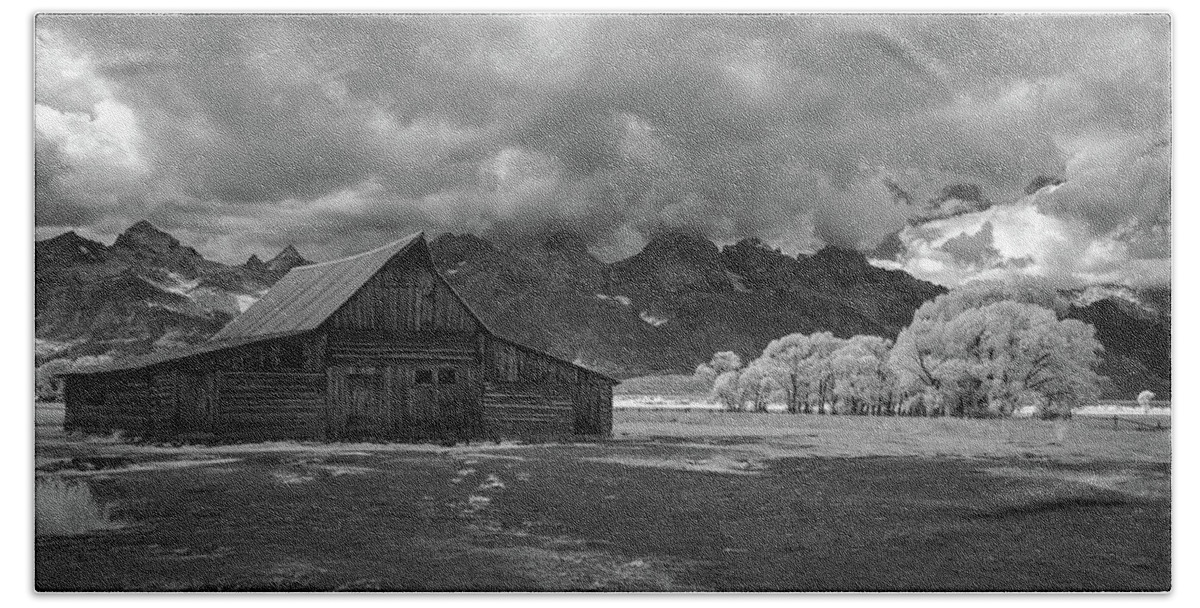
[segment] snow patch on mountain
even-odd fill
[[[1072,299],[1072,304],[1082,307],[1089,305],[1101,300],[1110,298],[1123,300],[1142,307],[1149,307],[1143,303],[1132,288],[1123,285],[1103,284],[1089,286],[1075,293]]]
[[[626,307],[631,305],[632,301],[629,297],[622,295],[610,295],[599,293],[595,294],[596,298],[605,301],[615,301]]]
[[[174,272],[168,271],[166,274],[167,281],[156,281],[152,279],[146,278],[146,280],[164,291],[191,298],[191,292],[199,286],[201,280],[197,279],[190,280]]]
[[[668,322],[669,319],[654,316],[644,311],[639,313],[639,317],[645,322],[655,327],[660,327]]]
[[[265,292],[264,290],[257,295],[238,294],[235,296],[238,309],[239,312],[243,312],[260,299]]]
[[[752,291],[746,287],[744,277],[736,273],[727,270],[725,273],[729,280],[735,291],[747,293]]]

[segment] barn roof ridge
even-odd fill
[[[341,258],[294,267],[292,270],[305,269],[313,269],[352,261],[367,256],[378,253],[395,246],[399,243],[403,242],[407,245],[420,239],[424,239],[425,231],[419,231],[400,239],[383,244],[373,249],[346,256]]]

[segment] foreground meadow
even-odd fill
[[[153,446],[63,437],[54,407],[38,413],[38,484],[87,484],[102,524],[36,536],[36,587],[41,590],[1160,590],[1170,588],[1170,433],[1113,428],[1102,421],[972,420],[617,410],[613,439],[601,442],[537,445],[264,444],[225,446]]]

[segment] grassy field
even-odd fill
[[[201,447],[150,446],[65,437],[57,427],[62,410],[42,407],[38,414],[38,477],[85,485],[111,520],[109,528],[75,535],[47,534],[36,537],[36,586],[42,590],[985,590],[1162,590],[1170,588],[1170,434],[1071,421],[907,419],[617,410],[612,441],[546,445],[269,444]]]

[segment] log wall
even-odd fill
[[[482,399],[482,414],[484,427],[488,435],[494,438],[509,437],[536,437],[555,438],[568,437],[574,435],[575,417],[574,401],[567,394],[552,391],[541,385],[523,386],[512,383],[499,384],[486,384]]]
[[[238,441],[255,441],[281,439],[321,439],[324,434],[324,401],[325,375],[320,373],[292,372],[221,372],[218,376],[219,410],[217,435],[223,439]]]
[[[309,402],[313,397],[311,387],[303,384],[293,386],[285,384],[289,378],[323,377],[325,342],[324,334],[312,333],[264,341],[160,364],[137,370],[67,377],[65,385],[66,429],[92,433],[108,433],[119,430],[131,436],[157,440],[174,437],[215,438],[263,437],[298,430],[295,425],[279,427],[270,433],[258,423],[248,425],[244,409],[249,394],[263,387],[253,385],[253,374],[280,378],[282,383],[269,388],[270,395],[254,412],[269,421],[290,420],[296,402]],[[323,408],[324,384],[320,387],[318,416]],[[239,374],[244,374],[248,384],[242,387]],[[229,404],[222,401],[222,394],[231,395]],[[306,427],[303,437],[312,437],[312,431]]]
[[[64,397],[65,407],[64,430],[68,432],[99,433],[107,433],[107,419],[104,408],[104,384],[91,376],[72,376],[64,380]]]

